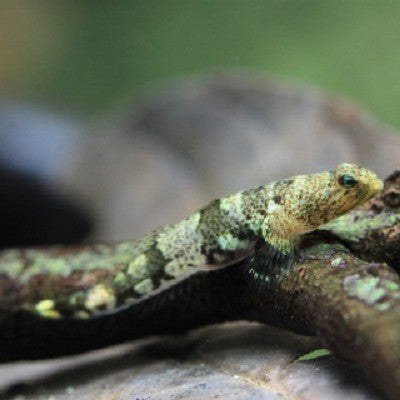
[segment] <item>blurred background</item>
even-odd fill
[[[357,162],[375,169],[383,176],[395,169],[400,149],[400,140],[396,131],[400,126],[400,96],[399,77],[400,1],[282,1],[202,0],[90,1],[0,0],[0,206],[4,209],[0,233],[0,244],[4,246],[74,242],[84,240],[136,237],[163,223],[172,222],[217,196],[288,175],[333,167],[341,161]]]

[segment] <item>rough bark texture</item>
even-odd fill
[[[357,362],[379,389],[391,399],[398,399],[400,394],[400,278],[395,269],[399,269],[400,227],[400,173],[394,173],[386,182],[383,192],[362,208],[349,214],[304,238],[301,254],[293,267],[285,277],[263,295],[248,285],[239,289],[241,264],[231,269],[222,270],[204,282],[212,294],[224,282],[224,299],[231,303],[224,316],[224,302],[217,304],[218,297],[208,293],[204,299],[213,310],[210,314],[193,306],[194,318],[181,319],[177,332],[207,323],[236,319],[243,319],[271,323],[277,326],[291,329],[296,332],[319,335],[327,347],[340,357]],[[171,320],[182,305],[178,302],[165,302],[158,311],[159,321],[163,322],[162,317]],[[110,344],[116,341],[129,339],[128,331],[123,329],[119,338],[98,343]],[[173,332],[173,329],[162,329],[159,324],[154,324],[147,333]],[[260,262],[263,254],[258,254],[244,263]],[[8,293],[2,288],[0,298]],[[125,312],[124,316],[135,319],[131,314]],[[146,335],[145,328],[142,333],[132,337]],[[197,284],[201,289],[203,283],[199,280]],[[90,283],[96,284],[96,275]],[[113,324],[119,319],[112,319]],[[197,290],[195,285],[191,290]]]

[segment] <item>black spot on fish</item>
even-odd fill
[[[279,195],[277,195],[273,197],[273,201],[278,204],[281,205],[282,203],[282,197]],[[261,215],[263,215],[266,213],[264,212],[265,213]]]

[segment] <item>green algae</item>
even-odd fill
[[[383,280],[378,277],[367,276],[362,278],[357,274],[348,276],[344,279],[344,287],[350,297],[354,297],[369,305],[371,305],[378,311],[383,312],[389,310],[396,300],[400,298],[400,286],[398,283],[388,280]]]
[[[391,303],[389,302],[385,302],[383,303],[377,304],[373,307],[378,311],[379,311],[383,312],[389,310],[391,307]]]
[[[392,226],[395,224],[400,222],[400,214],[391,214],[367,215],[360,211],[355,211],[344,215],[322,226],[320,229],[330,231],[341,238],[350,241],[357,241],[361,239],[365,236],[365,232],[375,229],[380,229]]]
[[[388,280],[386,280],[382,282],[382,285],[387,289],[391,291],[396,291],[400,289],[400,285],[398,283]]]
[[[20,274],[24,267],[24,264],[22,260],[14,259],[10,259],[12,260],[5,260],[1,261],[0,266],[0,275],[3,274],[8,276],[12,278],[15,278]]]
[[[384,297],[387,291],[383,288],[378,286],[380,279],[377,277],[372,277],[370,276],[362,278],[357,274],[350,276],[346,277],[344,283],[344,287],[350,296],[357,298],[368,304],[372,305]]]

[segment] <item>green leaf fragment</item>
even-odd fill
[[[305,354],[300,356],[295,359],[296,362],[303,361],[308,361],[316,359],[323,357],[325,357],[332,354],[332,353],[329,349],[321,348],[322,349],[317,349]]]

